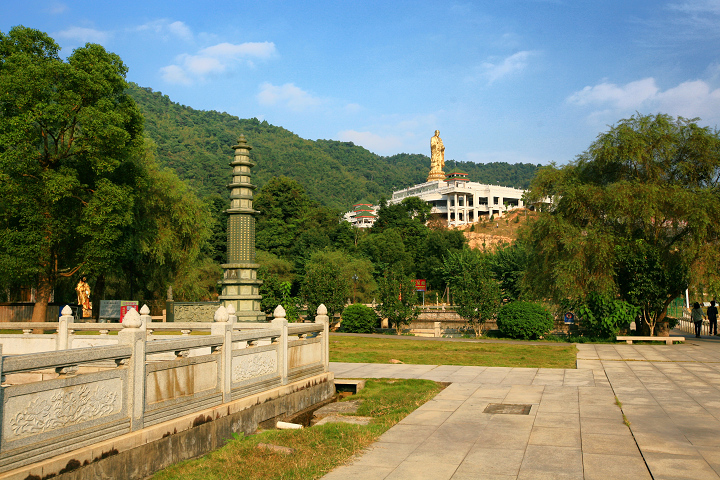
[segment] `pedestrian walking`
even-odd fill
[[[717,321],[718,311],[715,300],[710,301],[710,307],[707,308],[707,317],[709,321],[710,329],[709,335],[718,335],[717,328]]]
[[[698,302],[695,302],[691,311],[691,319],[695,326],[695,337],[700,339],[700,335],[702,323],[705,316]]]

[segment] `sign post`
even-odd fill
[[[421,292],[423,292],[423,306],[425,306],[425,293],[427,289],[427,284],[425,279],[414,279],[413,282],[415,286],[416,291]]]

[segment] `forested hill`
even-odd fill
[[[400,154],[388,157],[380,156],[352,143],[324,140],[305,140],[287,130],[256,119],[243,119],[224,113],[197,110],[172,102],[167,95],[131,84],[129,92],[138,104],[145,118],[146,133],[157,145],[157,155],[160,162],[176,171],[178,175],[196,188],[201,195],[216,193],[226,195],[226,185],[230,179],[231,146],[235,144],[239,135],[244,134],[252,148],[251,158],[256,162],[252,175],[253,183],[261,187],[272,177],[284,175],[294,179],[304,186],[310,196],[324,205],[343,211],[359,201],[378,202],[382,196],[389,197],[394,189],[404,188],[425,181],[430,165],[429,156],[416,154]],[[471,181],[526,188],[538,168],[531,164],[524,164],[455,162],[450,160],[446,162],[446,172],[457,169],[468,173]]]

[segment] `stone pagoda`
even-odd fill
[[[254,165],[249,156],[252,147],[248,145],[244,135],[240,135],[237,144],[232,147],[235,153],[230,165],[233,169],[231,183],[226,186],[230,191],[230,208],[226,211],[228,215],[227,263],[221,266],[224,270],[223,279],[219,282],[223,288],[219,299],[226,308],[231,304],[234,308],[239,322],[245,321],[250,322],[266,321],[265,313],[261,311],[259,287],[262,282],[256,278],[259,265],[255,263],[255,220],[254,216],[257,212],[253,207],[253,192],[256,186],[250,183],[251,169]]]

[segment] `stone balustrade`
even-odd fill
[[[219,307],[213,323],[181,323],[157,325],[152,323],[147,306],[127,313],[122,324],[75,324],[68,307],[57,324],[31,324],[28,333],[13,335],[29,353],[8,355],[6,342],[14,345],[8,335],[0,336],[2,413],[0,432],[0,473],[46,459],[59,454],[218,406],[252,395],[328,372],[328,319],[325,307],[320,306],[315,324],[288,324],[282,307],[277,308],[272,323],[238,324],[234,311]],[[36,329],[55,329],[55,334],[35,334]],[[94,330],[98,335],[80,334]]]

